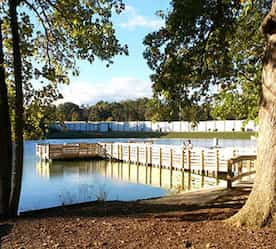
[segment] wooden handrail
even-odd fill
[[[256,155],[240,155],[242,156],[238,156],[234,158],[232,158],[228,161],[232,162],[230,163],[233,164],[243,161],[249,160],[253,161],[256,160],[257,156],[256,158]]]
[[[257,157],[256,155],[243,155],[235,157],[227,161],[227,178],[226,176],[227,182],[227,188],[232,188],[232,183],[244,177],[249,176],[255,173],[257,172],[255,170],[243,173],[236,176],[233,176],[233,165],[238,163],[242,163],[244,161],[254,161],[258,158]]]

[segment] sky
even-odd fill
[[[113,101],[119,101],[127,99],[135,99],[141,97],[151,97],[152,94],[150,78],[149,77],[152,72],[149,68],[142,54],[145,48],[143,44],[143,40],[146,35],[151,32],[159,29],[163,24],[163,20],[155,14],[157,10],[162,10],[166,11],[169,7],[169,0],[125,0],[126,8],[122,14],[114,16],[113,21],[117,36],[121,44],[127,44],[129,48],[129,56],[121,56],[119,55],[114,58],[114,63],[107,69],[106,64],[108,63],[97,60],[91,64],[84,61],[79,61],[78,65],[80,70],[80,75],[77,77],[71,77],[71,83],[67,86],[61,86],[60,90],[64,98],[61,102],[65,102],[69,101],[81,105],[90,105],[102,100],[110,102]]]

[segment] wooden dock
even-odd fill
[[[160,178],[162,178],[162,168],[169,169],[172,177],[174,169],[183,172],[191,172],[192,174],[203,175],[218,179],[223,179],[228,181],[228,187],[232,187],[232,182],[239,180],[243,177],[249,178],[254,172],[256,156],[254,149],[236,148],[197,148],[188,149],[183,146],[160,145],[148,143],[96,143],[94,144],[84,143],[78,144],[38,144],[36,148],[36,154],[41,158],[47,160],[58,160],[85,159],[98,157],[102,158],[155,167],[160,169]]]
[[[98,144],[82,143],[77,143],[73,144],[69,143],[67,144],[37,144],[36,147],[36,155],[40,158],[46,160],[56,160],[83,159],[87,159],[101,157],[105,157],[105,153],[102,146]]]

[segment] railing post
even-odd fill
[[[219,173],[220,163],[219,154],[219,150],[216,150],[216,180],[218,185],[219,183]]]
[[[123,162],[124,157],[123,159],[123,145],[121,145],[121,159]]]
[[[131,148],[129,144],[128,146],[128,162],[132,161],[131,160],[131,153],[130,155],[131,151],[130,148]]]
[[[107,146],[108,145],[104,144],[104,156],[106,159],[107,155]]]
[[[185,150],[183,147],[181,155],[181,177],[182,175],[181,180],[181,187],[183,191],[185,187],[184,179],[185,175]]]
[[[146,167],[148,164],[148,149],[146,145],[145,147],[145,161]]]
[[[232,160],[228,160],[227,163],[227,187],[228,189],[232,188]]]
[[[191,152],[189,148],[187,152],[187,157],[188,171],[192,172],[191,171]]]
[[[205,168],[204,154],[204,150],[202,150],[201,153],[201,177],[202,175],[201,180],[201,186],[203,187],[204,186],[204,182]]]
[[[204,150],[202,150],[201,153],[201,173],[202,175],[205,174],[205,165],[204,154]]]
[[[150,148],[150,165],[152,165],[152,145]]]
[[[137,151],[136,159],[138,166],[139,164],[139,146],[137,146],[136,153]]]
[[[192,174],[191,169],[191,152],[189,148],[187,151],[187,156],[188,172],[188,190],[192,189],[191,188],[191,172]]]
[[[238,164],[238,175],[241,175],[242,173],[243,162],[241,161],[239,161]]]
[[[151,185],[152,183],[152,146],[150,146],[150,168],[149,181]]]
[[[250,172],[251,170],[251,161],[249,160],[247,160],[247,172]]]
[[[111,156],[111,161],[113,158],[113,143],[111,143],[111,154],[110,152]]]
[[[170,188],[172,188],[173,182],[172,184],[173,178],[173,149],[170,149]]]
[[[160,179],[159,177],[160,186],[162,186],[162,149],[160,146],[160,151],[159,155],[160,153],[159,157],[160,155],[159,161],[160,159],[159,166],[159,175]]]

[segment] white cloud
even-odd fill
[[[142,97],[151,97],[152,93],[151,86],[150,82],[130,77],[117,77],[112,79],[108,82],[89,83],[85,82],[72,82],[70,85],[62,87],[61,92],[64,98],[56,103],[71,102],[75,103],[79,105],[84,104],[94,104],[97,102],[102,100],[107,101],[119,101],[127,99],[134,99]]]
[[[141,27],[153,29],[158,29],[162,26],[164,25],[164,21],[157,17],[153,19],[153,18],[140,15],[138,13],[132,6],[126,6],[126,8],[124,12],[123,12],[127,19],[126,21],[119,24],[119,26],[126,28],[130,30],[133,30],[138,27]]]

